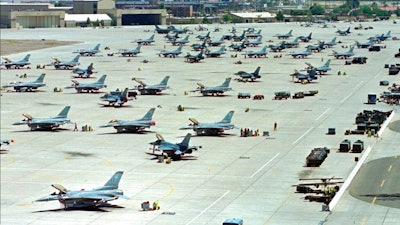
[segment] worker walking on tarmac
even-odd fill
[[[274,125],[273,129],[274,129],[275,132],[277,129],[277,122],[275,122]]]

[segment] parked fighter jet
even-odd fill
[[[299,39],[301,38],[297,37],[292,41],[284,41],[285,48],[287,48],[298,47],[299,45]]]
[[[180,38],[179,34],[177,33],[173,34],[167,34],[163,37],[167,39],[167,42],[173,42],[173,41],[178,39],[179,38]]]
[[[288,33],[284,34],[277,34],[274,36],[279,38],[277,39],[287,39],[292,36],[292,31],[291,29]]]
[[[157,25],[155,25],[155,29],[156,29],[155,31],[159,34],[167,34],[171,31],[170,27],[164,28],[160,27]]]
[[[72,69],[76,66],[80,64],[79,61],[80,55],[76,55],[72,61],[61,61],[57,58],[53,57],[52,58],[54,61],[51,63],[46,66],[51,66],[51,65],[55,67],[55,69]]]
[[[123,193],[123,191],[118,189],[119,183],[123,173],[123,171],[117,171],[103,186],[90,190],[85,190],[83,189],[76,191],[69,190],[59,184],[52,184],[51,186],[59,191],[58,193],[55,192],[49,195],[40,198],[34,201],[37,202],[41,202],[57,200],[64,206],[64,209],[71,208],[85,208],[100,207],[107,204],[107,202],[121,198],[128,199]]]
[[[107,87],[107,85],[104,85],[104,81],[105,81],[107,75],[103,75],[97,82],[93,83],[80,84],[78,81],[74,80],[71,81],[73,82],[72,86],[66,87],[67,88],[74,88],[76,89],[78,93],[82,93],[84,91],[88,92],[86,93],[93,92],[97,92],[99,89]]]
[[[215,95],[220,95],[224,94],[224,92],[232,90],[229,86],[231,79],[232,78],[226,78],[225,82],[222,84],[218,86],[209,86],[207,87],[200,83],[196,83],[199,87],[195,90],[193,91],[198,91],[204,95],[202,96],[206,96],[210,94],[214,96]]]
[[[350,27],[349,27],[345,30],[341,30],[339,29],[335,32],[342,36],[346,36],[351,33],[350,31]]]
[[[248,51],[242,55],[246,55],[251,58],[254,57],[254,58],[258,58],[263,57],[261,56],[267,57],[268,52],[267,50],[267,46],[262,47],[264,48],[254,51]]]
[[[35,81],[27,82],[19,82],[11,83],[7,85],[4,85],[3,88],[6,88],[11,87],[17,92],[21,92],[23,91],[28,92],[28,91],[30,92],[46,85],[43,81],[45,76],[45,75],[43,72]]]
[[[238,36],[236,34],[232,36],[233,41],[237,42],[242,41],[246,38],[245,33],[247,32],[243,31],[242,35]]]
[[[223,134],[225,130],[229,130],[234,128],[235,126],[231,123],[231,119],[234,113],[234,111],[230,111],[221,121],[212,123],[202,123],[197,120],[193,118],[189,118],[189,119],[192,123],[190,125],[180,128],[181,130],[186,129],[193,129],[193,131],[195,131],[197,135],[221,135]]]
[[[198,25],[197,29],[196,27],[195,30],[200,31],[208,31],[208,28],[201,25]]]
[[[214,51],[209,51],[208,49],[205,53],[207,57],[220,57],[221,55],[226,53],[226,51],[225,46],[223,46],[219,49]]]
[[[313,69],[317,72],[315,73],[323,74],[330,70],[331,70],[330,65],[331,60],[329,60],[331,59],[327,60],[325,64],[321,66],[317,67],[315,67],[309,63],[305,63],[309,66],[306,69],[309,74]]]
[[[132,90],[137,90],[143,95],[154,95],[159,94],[163,91],[169,88],[167,85],[168,81],[170,77],[168,76],[166,76],[159,84],[149,85],[147,85],[143,82],[135,78],[133,78],[131,79],[139,83],[140,84],[131,89]]]
[[[391,31],[388,31],[387,33],[383,35],[382,40],[383,41],[387,39],[393,37],[391,35]]]
[[[220,39],[216,40],[209,40],[208,43],[209,46],[219,46],[224,43],[224,39],[225,40],[222,36]]]
[[[92,63],[86,68],[88,69],[77,68],[72,71],[72,73],[77,74],[77,75],[73,77],[77,78],[89,78],[93,73],[97,73],[92,70],[94,70],[93,63]]]
[[[291,74],[290,76],[294,77],[292,78],[297,78],[297,82],[304,83],[306,80],[309,83],[314,80],[317,79],[316,75],[316,71],[317,70],[313,69],[307,74],[305,74],[298,72],[300,71],[295,70],[295,73]]]
[[[155,42],[154,37],[155,35],[154,34],[152,35],[147,39],[141,39],[134,41],[138,44],[145,45],[149,45],[154,42]]]
[[[183,46],[182,45],[177,48],[178,49],[172,50],[162,50],[159,54],[160,57],[161,55],[165,57],[174,58],[181,54],[182,52],[182,51]]]
[[[128,88],[124,88],[126,89],[122,92],[118,90],[114,91],[111,91],[109,94],[107,93],[103,96],[99,98],[103,100],[108,102],[108,106],[115,106],[117,103],[120,107],[121,106],[126,102],[128,101]]]
[[[176,26],[171,25],[168,27],[171,31],[171,32],[180,34],[189,32],[189,29],[187,28],[181,29],[174,27]]]
[[[323,46],[325,46],[325,42],[322,41],[322,42],[317,43],[319,44],[309,45],[306,47],[308,48],[313,52],[318,52],[322,51],[325,47]]]
[[[154,155],[154,151],[161,151],[163,155],[165,154],[169,157],[170,157],[174,160],[178,160],[182,158],[183,155],[187,154],[191,154],[193,150],[197,150],[197,149],[202,147],[200,146],[189,146],[189,142],[191,137],[191,135],[189,132],[185,137],[181,143],[176,143],[176,144],[169,142],[165,141],[163,137],[159,134],[156,135],[157,139],[156,141],[149,143],[154,146],[153,147],[153,153]]]
[[[6,62],[2,62],[1,66],[3,66],[7,69],[13,69],[11,68],[17,69],[24,68],[26,66],[32,64],[29,62],[30,54],[28,54],[21,60],[17,61],[13,61],[9,59],[6,57],[2,57],[5,61]]]
[[[81,55],[79,56],[93,56],[99,52],[100,52],[99,47],[100,49],[100,44],[98,44],[92,49],[87,50],[85,49],[81,49],[77,51],[76,51],[72,53],[77,53]]]
[[[101,128],[108,127],[114,127],[117,131],[117,133],[126,132],[135,132],[133,133],[143,132],[145,128],[150,128],[150,126],[154,126],[156,121],[152,120],[152,119],[155,109],[156,108],[151,108],[141,119],[135,120],[112,120],[110,121],[106,124],[101,126]]]
[[[332,55],[337,59],[346,59],[354,55],[353,49],[354,51],[354,46],[353,46],[348,50],[350,51],[344,52],[339,52],[333,51],[333,54]]]
[[[239,81],[245,81],[243,82],[250,80],[250,81],[254,81],[259,78],[261,78],[260,74],[259,76],[260,67],[261,66],[257,67],[255,71],[254,72],[250,72],[240,71],[236,73],[235,74],[235,75],[239,75],[240,77]]]
[[[302,41],[304,42],[308,42],[312,39],[311,35],[312,37],[312,31],[311,34],[310,32],[308,36],[301,36],[297,37]]]
[[[204,43],[199,44],[201,43],[196,43],[191,45],[191,47],[192,47],[194,51],[200,51],[206,48],[206,43],[207,43],[205,39],[203,42]]]
[[[210,39],[210,32],[209,32],[205,35],[199,35],[195,37],[202,41]]]
[[[367,42],[361,43],[357,41],[356,40],[355,44],[357,47],[358,48],[368,48],[372,47],[375,43],[374,40],[371,39]]]
[[[238,52],[238,51],[240,52],[247,47],[246,44],[247,42],[245,41],[243,41],[239,44],[232,44],[228,47],[232,48],[232,50]]]
[[[189,36],[188,34],[185,38],[171,41],[172,43],[172,45],[177,46],[177,45],[181,46],[186,44],[189,43]]]
[[[285,41],[280,42],[279,44],[275,45],[269,45],[269,48],[272,50],[270,51],[276,52],[280,52],[284,49],[286,48],[285,43]]]
[[[70,106],[66,106],[56,117],[48,118],[33,118],[31,115],[27,114],[21,114],[26,118],[21,121],[13,123],[13,125],[28,125],[28,127],[30,127],[32,131],[35,130],[52,130],[59,127],[60,126],[68,123],[72,123],[68,118],[67,120],[67,115],[70,109]]]
[[[324,47],[326,47],[330,48],[337,44],[336,39],[338,38],[334,37],[331,41],[325,42]]]
[[[261,44],[263,43],[262,40],[262,36],[260,36],[257,40],[253,40],[245,42],[246,44],[246,46],[251,47],[256,47]]]
[[[300,51],[288,53],[288,55],[290,55],[294,58],[304,58],[312,54],[312,50],[311,52],[310,47],[306,47],[308,48],[304,51]]]
[[[119,52],[118,53],[125,57],[126,56],[131,57],[135,56],[140,53],[141,53],[141,46],[143,45],[139,44],[138,44],[136,48],[131,50],[124,49]]]
[[[245,36],[246,38],[253,39],[257,38],[262,37],[261,32],[262,31],[261,28],[258,32],[254,33],[255,32],[250,33],[246,33]]]
[[[191,55],[189,52],[185,57],[185,61],[191,63],[195,63],[199,62],[204,59],[203,53],[204,55],[204,50],[200,50],[202,51],[200,53],[196,55]]]

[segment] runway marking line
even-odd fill
[[[388,172],[391,172],[392,166],[391,164],[388,169]]]
[[[361,225],[364,225],[366,223],[367,219],[365,216],[364,216],[362,220]]]
[[[231,191],[229,190],[227,191],[221,196],[217,199],[201,212],[195,217],[186,224],[187,225],[191,224],[194,221],[203,214],[209,209],[215,205],[217,203]]]
[[[326,110],[315,119],[315,121],[319,120],[322,116],[330,110],[330,108],[327,108]]]
[[[268,161],[261,167],[249,177],[252,178],[258,173],[265,167],[270,163],[277,157],[278,157],[280,153],[277,153],[275,156]]]
[[[380,187],[383,187],[385,182],[385,180],[382,180]]]
[[[302,134],[304,135],[302,135],[291,144],[295,144],[299,141],[313,129],[313,127],[311,127],[304,133]]]
[[[370,203],[375,204],[377,197],[375,196],[372,201],[372,202]]]

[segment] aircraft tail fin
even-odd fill
[[[291,35],[293,30],[290,30],[288,33],[289,37]]]
[[[224,82],[221,86],[222,87],[229,87],[229,85],[231,80],[230,76],[229,78],[226,78],[226,80]]]
[[[42,73],[37,79],[35,82],[36,83],[43,83],[45,75],[45,73]]]
[[[191,137],[191,135],[189,132],[182,141],[182,142],[177,145],[179,145],[186,148],[189,146],[189,142]]]
[[[28,62],[30,57],[30,54],[27,54],[23,59],[22,61]]]
[[[135,51],[140,52],[141,48],[141,46],[143,45],[139,44],[138,45],[135,50]]]
[[[106,78],[107,75],[104,75],[95,83],[100,84],[104,84],[104,82]]]
[[[126,89],[122,92],[121,96],[126,99],[128,96],[128,88],[124,88]]]
[[[155,37],[154,33],[149,39],[150,40],[154,40],[154,35]]]
[[[76,55],[72,61],[73,62],[78,62],[78,61],[80,57],[80,55],[77,55],[77,57]]]
[[[182,40],[186,41],[189,40],[189,35],[188,35]]]
[[[353,53],[354,49],[354,46],[353,46],[349,49],[349,53]]]
[[[153,115],[155,110],[155,108],[152,108],[143,116],[144,117],[139,120],[152,120]]]
[[[261,50],[261,52],[267,52],[267,47],[269,46],[264,46]]]
[[[169,76],[166,76],[160,83],[160,85],[167,85],[169,78]]]
[[[331,59],[327,60],[323,67],[329,67],[330,65]]]
[[[312,69],[309,74],[310,81],[311,80],[312,80],[316,78],[316,70],[314,69]]]
[[[178,52],[182,51],[183,46],[181,45],[175,50]]]
[[[58,118],[67,118],[67,116],[69,112],[71,106],[66,106],[66,108],[65,106],[63,110],[61,110],[61,112],[55,117]]]
[[[87,68],[87,72],[89,73],[93,71],[91,70],[95,69],[93,67],[93,63],[91,63]]]
[[[100,44],[97,44],[94,48],[93,50],[96,51],[98,51],[100,47]]]
[[[110,187],[116,189],[117,189],[120,181],[123,174],[123,171],[117,171],[104,185],[106,187]]]
[[[221,123],[231,123],[231,120],[234,113],[234,111],[229,111],[231,112],[228,112],[226,116],[222,119]]]

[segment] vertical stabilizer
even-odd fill
[[[167,85],[169,78],[169,76],[166,76],[160,83],[160,85]]]
[[[22,61],[27,62],[29,61],[30,55],[31,54],[27,54],[23,59]]]
[[[78,61],[80,57],[80,55],[78,55],[71,61],[74,62],[78,62]]]
[[[108,187],[112,188],[117,189],[123,173],[123,171],[118,171],[105,183],[104,187]]]
[[[191,136],[191,135],[189,132],[185,137],[182,142],[178,144],[178,145],[182,147],[187,148],[189,147],[189,143]]]
[[[104,84],[104,82],[106,78],[107,75],[104,75],[95,83],[100,84]]]
[[[228,114],[222,119],[221,123],[231,123],[231,120],[234,113],[234,111],[232,111],[228,112]]]
[[[40,75],[35,82],[36,83],[43,83],[45,75],[45,73],[44,73]]]
[[[153,115],[155,111],[155,108],[151,108],[140,120],[149,121],[147,120],[152,120]]]
[[[226,78],[226,79],[222,85],[220,86],[223,87],[229,87],[229,86],[231,79],[232,78]]]
[[[66,106],[57,116],[56,118],[67,118],[67,116],[69,112],[71,106]]]

